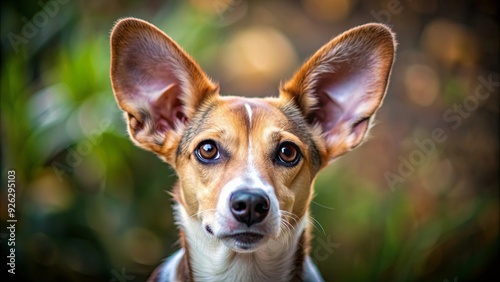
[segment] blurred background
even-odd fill
[[[7,170],[16,171],[16,281],[144,281],[150,272],[167,256],[178,249],[177,230],[172,220],[171,197],[166,193],[176,180],[174,171],[152,154],[135,147],[129,140],[123,118],[115,103],[109,79],[109,34],[114,22],[121,17],[132,16],[147,20],[162,29],[188,51],[211,77],[220,82],[222,93],[253,96],[277,95],[279,83],[288,79],[306,58],[336,35],[354,26],[369,22],[386,23],[395,30],[399,44],[388,93],[368,142],[335,162],[321,173],[316,182],[316,195],[312,208],[315,226],[311,255],[327,281],[478,281],[490,274],[498,278],[499,194],[499,3],[495,0],[461,1],[403,0],[376,1],[344,0],[249,1],[239,0],[139,1],[104,1],[43,0],[39,1],[3,1],[1,9],[1,219],[2,259],[7,257]],[[4,262],[1,271],[8,271]]]

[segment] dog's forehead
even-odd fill
[[[287,118],[279,108],[273,104],[261,98],[251,98],[227,96],[219,99],[220,106],[216,107],[214,111],[214,116],[221,117],[229,122],[238,121],[244,127],[251,127],[253,128],[262,122],[266,122],[268,124],[281,124],[286,123]]]
[[[219,96],[216,100],[212,100],[209,104],[199,108],[183,135],[176,154],[179,154],[187,149],[187,147],[198,135],[215,131],[226,136],[230,136],[245,137],[252,133],[270,126],[277,127],[284,127],[288,122],[287,116],[281,110],[272,100],[257,98],[251,98],[232,96]]]

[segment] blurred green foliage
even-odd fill
[[[166,193],[176,181],[175,172],[151,153],[135,148],[128,138],[122,116],[115,103],[109,79],[109,33],[114,21],[123,16],[135,16],[153,22],[186,49],[221,86],[223,93],[274,95],[281,79],[287,79],[300,62],[336,34],[358,24],[375,21],[371,13],[386,10],[388,2],[304,0],[300,1],[59,1],[2,3],[1,88],[2,236],[7,218],[7,170],[16,170],[16,233],[17,278],[36,281],[118,281],[124,272],[136,281],[143,281],[156,265],[178,248],[177,231],[173,221],[170,196]],[[311,254],[327,281],[456,281],[481,279],[493,268],[498,254],[499,209],[498,196],[498,87],[466,118],[458,129],[452,130],[442,114],[475,93],[481,77],[492,75],[498,82],[498,3],[494,1],[464,2],[400,1],[403,10],[387,19],[396,32],[400,45],[389,92],[369,142],[336,162],[320,174],[316,182],[316,198],[311,208],[315,227]],[[434,128],[444,128],[448,138],[401,182],[392,188],[384,174],[397,171],[400,163],[418,149],[413,140],[429,138]],[[268,63],[283,68],[264,68],[253,59],[272,51],[263,49],[249,55],[239,49],[252,43],[271,42],[270,46],[281,50],[278,57]],[[36,21],[36,15],[48,8],[58,7],[26,42],[13,44],[12,33],[22,37],[25,26]],[[2,257],[8,247],[2,238]],[[323,242],[334,243],[335,248],[325,248]]]

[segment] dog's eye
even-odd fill
[[[279,164],[286,166],[290,166],[288,167],[295,166],[299,162],[301,155],[299,150],[297,146],[294,144],[290,142],[283,142],[278,148],[277,154],[276,158]]]
[[[214,141],[210,140],[208,140],[201,143],[200,143],[196,150],[196,155],[199,160],[203,162],[208,162],[212,160],[215,160],[219,158],[219,153],[216,145]]]

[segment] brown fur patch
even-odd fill
[[[183,248],[185,253],[184,254],[179,263],[177,270],[177,277],[178,281],[187,281],[189,282],[194,281],[193,278],[194,277],[192,271],[190,264],[189,247],[187,244],[184,232],[183,230],[180,230],[180,237],[182,248]]]

